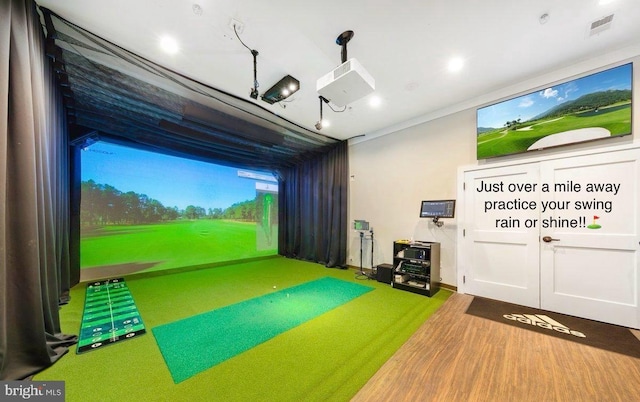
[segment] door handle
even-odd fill
[[[543,241],[548,243],[554,241],[558,241],[561,239],[555,239],[550,236],[544,236],[542,239]]]

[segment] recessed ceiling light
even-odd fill
[[[460,57],[454,57],[449,61],[448,66],[448,70],[451,72],[458,72],[463,69],[464,64],[464,60]]]
[[[160,38],[160,46],[162,50],[169,54],[176,54],[179,50],[179,46],[177,41],[173,38],[169,36],[164,36]]]
[[[382,104],[382,100],[379,96],[375,95],[374,95],[370,97],[369,101],[369,105],[373,108],[381,107],[379,106]]]

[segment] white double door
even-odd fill
[[[640,149],[633,148],[603,153],[597,153],[496,168],[476,168],[464,172],[463,213],[461,225],[462,235],[459,250],[460,291],[466,293],[634,328],[640,328]]]

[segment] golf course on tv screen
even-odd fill
[[[477,114],[477,158],[482,159],[554,147],[564,145],[628,135],[632,133],[632,64],[629,63],[508,100],[478,109]]]
[[[240,169],[150,152],[99,141],[83,149],[81,156],[81,220],[80,263],[83,275],[92,278],[197,266],[273,255],[277,254],[278,204],[278,182],[271,173]]]

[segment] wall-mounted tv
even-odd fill
[[[477,109],[477,159],[483,159],[583,142],[623,136],[632,134],[632,64],[629,63],[552,86],[481,108]]]
[[[420,218],[453,218],[455,211],[455,200],[423,200],[421,203]]]

